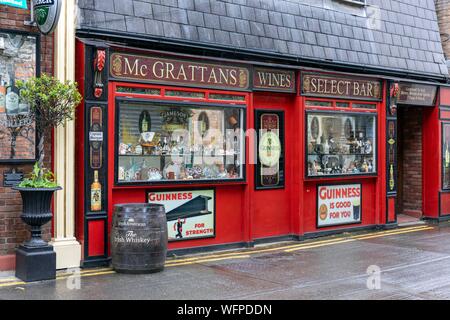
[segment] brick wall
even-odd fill
[[[438,22],[441,35],[441,39],[444,52],[444,54],[447,60],[450,60],[450,0],[435,0],[437,17],[438,17]]]
[[[422,109],[417,107],[402,107],[399,108],[399,161],[399,178],[402,184],[399,198],[400,212],[420,216],[422,212]]]
[[[11,170],[12,166],[0,163],[0,270],[5,269],[11,269],[13,266],[15,248],[29,236],[29,232],[25,224],[21,221],[20,216],[22,208],[20,194],[8,188],[3,188],[3,172]],[[30,15],[28,10],[23,10],[1,5],[0,6],[0,29],[37,32],[36,28],[25,26],[24,21],[30,20]],[[41,66],[41,73],[53,74],[53,36],[41,37],[41,54],[40,58]],[[51,145],[47,140],[46,149],[46,165],[50,167],[51,151]],[[45,240],[49,240],[51,236],[51,225],[50,223],[43,228]],[[18,165],[14,167],[18,170],[26,173],[30,172],[32,165]]]

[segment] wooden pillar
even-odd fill
[[[57,269],[71,268],[80,266],[81,254],[81,247],[74,235],[75,228],[75,187],[74,183],[75,167],[75,156],[74,152],[75,140],[75,130],[74,121],[68,121],[65,126],[61,126],[55,130],[54,147],[54,168],[57,179],[63,190],[56,193],[55,200],[54,232],[51,244],[53,245],[57,256]],[[55,34],[55,76],[61,81],[75,81],[75,27],[76,11],[75,0],[66,0],[62,2],[60,18]]]

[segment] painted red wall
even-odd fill
[[[294,156],[298,147],[297,139],[292,132],[297,121],[294,115],[296,107],[296,99],[295,94],[254,93],[253,98],[253,106],[254,110],[271,110],[284,111],[284,121],[285,171],[285,185],[284,189],[261,190],[255,190],[255,180],[253,174],[249,179],[251,191],[252,236],[254,239],[293,234],[293,216],[298,214],[298,211],[294,209],[298,198],[293,192],[293,180],[294,164],[298,165],[299,161]],[[254,112],[248,116],[254,118]]]
[[[376,177],[371,178],[365,177],[363,178],[359,177],[356,179],[325,179],[318,181],[309,181],[305,182],[304,193],[303,191],[304,201],[304,209],[303,213],[304,221],[304,233],[320,232],[330,230],[334,230],[362,226],[372,225],[376,224],[376,212],[375,208],[376,198]],[[334,226],[317,228],[317,185],[322,184],[330,185],[335,183],[342,184],[355,184],[362,183],[362,199],[361,214],[362,222],[358,224],[351,224],[339,226]]]
[[[248,205],[248,186],[247,182],[234,182],[203,184],[171,184],[140,186],[114,186],[114,169],[115,136],[111,133],[108,144],[109,187],[108,200],[110,204],[108,213],[109,217],[109,234],[111,229],[114,205],[120,203],[146,202],[147,197],[146,195],[148,190],[177,190],[203,188],[211,188],[215,189],[216,204],[215,221],[216,234],[214,238],[196,239],[170,242],[168,249],[174,249],[192,247],[200,247],[220,244],[248,242],[250,238],[248,215],[249,206]],[[111,130],[114,128],[115,118],[115,83],[110,83],[109,87],[110,99],[109,97],[108,118]],[[246,93],[246,105],[247,103],[246,125],[248,129],[251,125],[251,120],[249,116],[252,111],[250,99],[250,95]],[[246,173],[247,181],[252,179],[249,170],[249,166],[246,164]],[[168,100],[186,100],[186,98],[170,98]],[[246,153],[248,158],[249,145],[247,140],[246,147]],[[196,91],[196,89],[191,89],[175,88],[179,90]],[[191,99],[201,104],[208,101]],[[96,238],[101,239],[102,233],[95,235]],[[157,97],[157,99],[164,99],[164,97]]]
[[[423,166],[422,170],[423,180],[423,213],[425,217],[438,218],[439,214],[439,192],[441,184],[441,132],[441,128],[439,118],[439,108],[437,106],[431,107],[423,108],[423,135],[422,139],[423,151]],[[439,101],[439,97],[435,100]]]
[[[377,174],[372,176],[334,177],[307,178],[305,170],[305,136],[306,121],[305,112],[308,110],[330,110],[330,108],[316,107],[305,107],[305,101],[310,98],[300,97],[298,120],[300,124],[299,142],[300,146],[299,151],[300,161],[296,165],[296,169],[300,174],[301,183],[299,185],[299,206],[300,210],[299,217],[301,224],[300,235],[327,231],[382,224],[386,223],[387,203],[386,205],[385,170],[386,166],[385,147],[386,140],[385,125],[386,120],[385,111],[386,84],[383,80],[383,101],[376,103],[377,129],[376,154]],[[339,226],[317,227],[317,185],[346,184],[358,184],[359,182],[362,186],[362,195],[361,222],[356,224],[348,224]],[[336,112],[358,112],[365,111],[356,109],[340,108],[336,108]],[[365,103],[362,101],[351,101],[338,100],[343,102]],[[314,99],[314,100],[333,101],[335,99],[324,99]]]
[[[215,186],[216,194],[216,238],[175,241],[169,243],[169,249],[214,245],[219,244],[240,242],[244,241],[244,216],[243,211],[244,201],[243,201],[246,185],[238,185],[234,186]],[[148,188],[138,188],[134,189],[118,188],[113,189],[113,199],[111,207],[119,203],[146,202],[146,191],[151,190]],[[168,190],[164,185],[157,188],[150,188],[153,190]],[[172,187],[169,189],[179,190],[183,188],[177,187]],[[112,221],[112,210],[110,210],[110,221]],[[195,187],[190,188],[195,190]],[[206,186],[200,186],[203,188]]]

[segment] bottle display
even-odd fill
[[[376,139],[375,115],[356,115],[352,114],[342,115],[315,113],[311,112],[307,114],[307,154],[308,164],[307,173],[309,177],[328,175],[339,175],[368,174],[376,172],[376,157],[374,152]]]
[[[101,211],[102,209],[102,187],[99,181],[98,176],[98,172],[96,169],[94,172],[94,181],[91,185],[91,211]]]
[[[241,165],[243,154],[242,150],[243,144],[239,132],[242,115],[231,107],[226,109],[217,107],[204,108],[200,107],[189,108],[185,107],[127,102],[121,102],[119,109],[119,140],[116,149],[118,156],[118,164],[116,176],[118,182],[140,182],[193,180],[236,179],[241,178],[243,174]]]
[[[18,115],[19,113],[19,90],[15,85],[15,81],[11,79],[11,83],[6,89],[6,96],[5,101],[6,113],[9,115]]]

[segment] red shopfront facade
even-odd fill
[[[85,100],[77,112],[77,238],[83,245],[83,266],[94,266],[108,264],[111,222],[115,203],[157,202],[165,204],[168,221],[170,252],[179,254],[193,251],[252,246],[257,243],[287,239],[296,240],[331,233],[396,225],[397,199],[397,119],[394,111],[407,97],[396,94],[396,88],[403,86],[402,82],[373,77],[290,67],[279,67],[152,51],[134,50],[94,43],[77,41],[77,78]],[[432,125],[441,121],[443,130],[445,121],[441,120],[436,98],[432,97],[432,106],[427,106],[423,128],[423,190],[423,217],[436,218],[440,216],[438,197],[445,198],[444,186],[433,181],[443,173],[431,169],[435,156],[441,165],[440,148],[440,131]],[[425,200],[431,193],[435,198]]]

